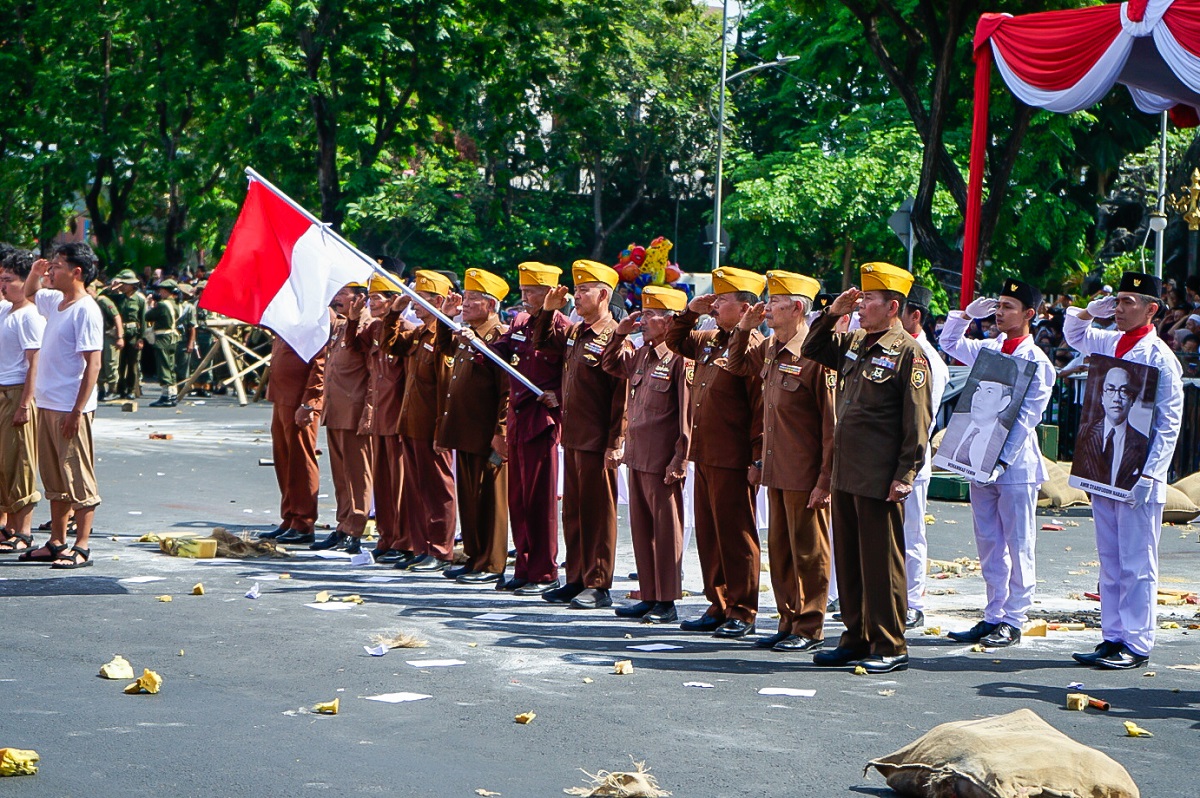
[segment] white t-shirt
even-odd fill
[[[37,311],[47,319],[36,377],[35,397],[39,408],[60,412],[69,412],[74,409],[85,367],[83,353],[103,350],[102,316],[98,305],[92,297],[85,295],[60,312],[59,307],[63,300],[63,294],[56,290],[42,289],[35,294]],[[94,386],[83,412],[93,412],[97,405],[96,390]]]
[[[2,301],[0,305],[0,386],[22,385],[25,381],[28,369],[25,351],[40,349],[46,322],[32,302],[15,311],[10,302]]]

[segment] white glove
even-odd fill
[[[1106,296],[1099,299],[1094,300],[1089,303],[1086,309],[1087,313],[1094,318],[1110,318],[1114,316],[1117,303],[1116,299],[1111,296]]]
[[[1132,507],[1137,508],[1145,504],[1150,500],[1155,489],[1155,479],[1145,476],[1140,477],[1131,490],[1129,498],[1126,500]]]
[[[977,484],[984,485],[990,485],[996,483],[1005,470],[1005,466],[1001,463],[997,463],[990,475],[982,479],[976,480]]]
[[[998,300],[982,297],[972,301],[965,309],[966,315],[973,319],[983,319],[994,315],[995,311],[998,306]]]

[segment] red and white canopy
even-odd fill
[[[1117,83],[1127,86],[1138,109],[1152,113],[1167,111],[1178,126],[1195,126],[1200,119],[1200,0],[1129,0],[1123,3],[1024,15],[984,14],[978,23],[974,41],[976,68],[974,122],[970,166],[961,299],[964,307],[973,298],[977,257],[991,66],[993,59],[1009,90],[1024,103],[1064,114],[1095,105]]]

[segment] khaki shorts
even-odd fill
[[[69,413],[49,410],[39,410],[37,438],[39,466],[46,498],[53,502],[70,502],[74,510],[93,507],[100,503],[94,468],[92,429],[92,413],[82,414],[76,435],[70,439],[62,438],[61,427]]]
[[[41,500],[36,484],[37,457],[36,438],[38,417],[36,409],[31,400],[29,421],[18,427],[12,426],[12,419],[19,405],[24,385],[0,386],[0,513],[15,513]]]

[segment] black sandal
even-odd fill
[[[49,562],[51,563],[60,558],[61,553],[69,548],[65,545],[55,544],[48,540],[41,548],[47,549],[50,553],[49,555],[35,555],[32,553],[38,549],[29,549],[21,553],[17,560],[20,562]]]
[[[89,567],[93,565],[90,559],[90,549],[81,548],[78,546],[71,546],[71,553],[65,557],[59,556],[51,565],[51,569],[68,570]],[[71,561],[66,564],[58,563],[59,559],[67,559]],[[82,562],[78,558],[81,554],[83,558]]]
[[[4,538],[0,542],[0,554],[14,553],[26,551],[33,548],[33,534],[26,534],[10,530],[5,530]],[[23,547],[18,548],[17,543],[24,543]]]

